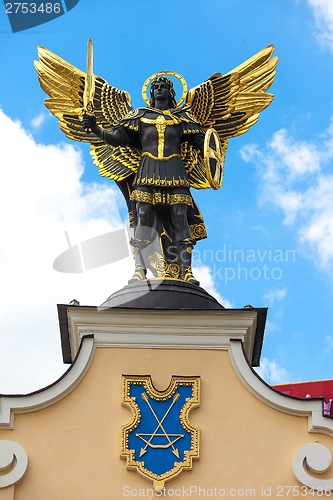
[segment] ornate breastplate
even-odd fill
[[[163,160],[167,160],[173,157],[179,157],[179,154],[173,154],[169,156],[165,157],[164,155],[165,145],[165,133],[167,126],[177,125],[181,123],[181,120],[172,115],[170,112],[165,112],[163,113],[169,117],[168,120],[164,115],[160,115],[156,118],[152,119],[141,117],[140,121],[147,124],[154,125],[156,128],[158,136],[158,143],[157,150],[158,154],[157,157],[148,152],[144,152],[143,154],[151,157],[154,159]]]

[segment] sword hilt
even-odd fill
[[[92,103],[88,103],[88,104],[84,110],[84,115],[89,116],[94,116],[93,111],[93,107]],[[84,129],[86,133],[90,134],[92,131],[91,127],[85,127]]]

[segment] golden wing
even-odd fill
[[[259,115],[272,101],[274,95],[266,92],[273,82],[278,58],[272,56],[274,49],[272,45],[261,51],[225,75],[217,72],[200,85],[189,91],[185,108],[190,112],[203,129],[214,128],[218,133],[221,141],[243,134],[258,121]]]
[[[184,141],[181,145],[181,158],[185,166],[189,179],[191,187],[198,189],[203,189],[210,188],[210,185],[205,174],[205,169],[204,160],[202,154],[196,149],[188,142]]]
[[[101,176],[109,178],[118,182],[123,180],[130,175],[137,172],[142,156],[142,151],[132,147],[121,147],[113,148],[109,145],[105,143],[91,144],[91,154],[94,164],[99,167],[99,173]]]
[[[137,160],[130,162],[128,161],[132,148],[113,148],[109,145],[101,142],[100,138],[91,133],[89,134],[84,131],[81,124],[82,116],[84,110],[83,97],[85,82],[85,73],[42,46],[38,47],[39,61],[34,61],[41,87],[50,97],[45,100],[45,104],[52,114],[58,118],[60,128],[68,138],[78,141],[91,143],[91,153],[94,159],[94,163],[100,167],[102,175],[107,176],[112,179],[119,180],[123,179],[132,173],[138,164]],[[105,80],[98,76],[94,76],[95,92],[93,101],[94,113],[96,117],[97,124],[106,130],[110,130],[132,110],[129,94],[112,86]],[[133,159],[138,155],[134,151]]]
[[[206,171],[206,167],[204,157],[199,150],[195,149],[189,142],[185,141],[181,143],[181,158],[185,166],[188,177],[190,182],[190,186],[196,189],[206,189],[212,187],[208,180]],[[221,143],[221,151],[224,161],[228,145],[228,141],[224,139]]]

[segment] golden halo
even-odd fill
[[[147,91],[148,86],[153,80],[159,76],[164,75],[169,75],[174,77],[178,79],[181,83],[183,87],[183,92],[181,97],[177,103],[177,107],[179,107],[184,101],[186,97],[188,90],[188,88],[186,80],[179,74],[175,72],[169,71],[162,71],[152,75],[147,79],[143,85],[142,90],[142,96],[144,100],[144,101],[149,107],[150,103],[150,99],[148,98]]]

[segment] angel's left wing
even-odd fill
[[[224,159],[228,145],[228,139],[243,134],[253,125],[257,122],[260,113],[271,103],[274,95],[266,93],[274,79],[276,66],[278,61],[277,57],[271,58],[274,50],[273,46],[269,46],[258,53],[225,75],[218,73],[214,74],[204,82],[188,91],[187,102],[183,109],[206,131],[210,128],[214,128],[218,133],[221,143],[221,151]],[[182,147],[182,155],[192,187],[203,189],[211,187],[208,181],[204,162],[201,154],[192,150],[194,149],[186,142]]]
[[[272,45],[259,52],[239,66],[226,74],[216,73],[198,86],[189,91],[185,108],[191,113],[204,130],[213,127],[218,133],[221,141],[243,134],[258,120],[260,112],[264,110],[272,101],[274,95],[266,93],[273,82],[278,58],[272,56],[274,49]]]
[[[91,153],[94,159],[94,163],[99,166],[101,174],[115,180],[121,180],[135,172],[139,165],[138,154],[129,147],[119,148],[113,148],[109,145],[102,143],[100,139],[92,133],[88,134],[83,130],[81,122],[84,110],[83,97],[86,74],[60,57],[44,47],[38,47],[39,61],[34,61],[41,87],[50,97],[44,101],[46,106],[58,119],[60,128],[69,139],[91,143]],[[93,100],[93,106],[97,124],[106,130],[111,130],[116,124],[127,116],[129,112],[133,111],[129,94],[112,86],[104,78],[94,75],[95,94]]]

